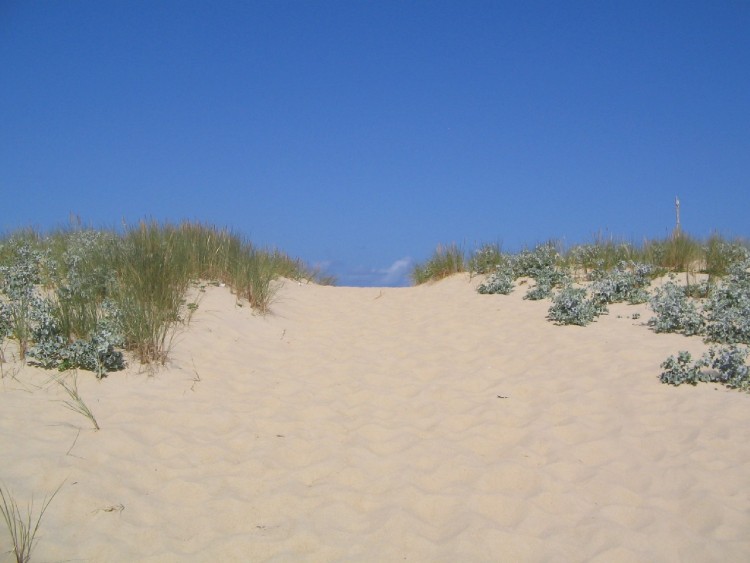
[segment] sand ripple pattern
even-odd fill
[[[81,372],[78,385],[103,430],[92,432],[84,419],[54,402],[62,398],[45,373],[25,366],[14,379],[5,377],[0,395],[2,479],[21,499],[41,497],[67,479],[43,521],[36,553],[37,560],[118,561],[746,561],[750,559],[750,397],[708,385],[674,389],[658,383],[659,363],[679,349],[704,350],[701,340],[654,334],[628,315],[646,308],[623,306],[589,327],[557,327],[544,320],[548,303],[522,301],[522,291],[506,297],[477,295],[477,281],[458,276],[433,285],[406,289],[334,288],[285,282],[269,317],[255,316],[223,288],[210,288],[189,327],[176,337],[172,363],[152,376],[133,368],[99,383]]]

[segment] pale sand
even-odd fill
[[[585,561],[749,561],[750,552],[750,396],[713,385],[670,387],[658,382],[659,363],[682,348],[700,354],[706,347],[699,338],[654,334],[643,324],[651,316],[646,306],[618,305],[589,327],[556,326],[544,319],[550,303],[524,301],[522,287],[509,296],[482,296],[474,290],[480,279],[458,276],[424,287],[396,289],[322,287],[285,282],[268,317],[255,316],[224,288],[209,288],[189,328],[176,337],[171,364],[151,377],[134,367],[98,383],[90,372],[79,373],[79,388],[103,428],[95,433],[86,420],[55,401],[64,397],[55,385],[35,390],[51,373],[26,366],[12,380],[8,374],[20,365],[6,364],[0,397],[0,478],[24,506],[33,492],[36,502],[66,480],[43,520],[34,557],[38,561]],[[6,529],[0,529],[3,550],[7,549]]]

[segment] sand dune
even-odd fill
[[[522,289],[508,296],[483,296],[474,291],[480,279],[459,275],[435,284],[413,288],[337,288],[284,282],[268,317],[256,316],[224,288],[208,288],[189,327],[176,334],[171,363],[152,376],[135,366],[99,382],[88,372],[78,374],[79,390],[103,428],[95,433],[85,418],[62,407],[60,387],[49,383],[50,372],[14,363],[5,364],[0,397],[0,478],[24,506],[33,493],[36,502],[66,481],[43,519],[33,560],[113,562],[156,561],[747,561],[750,557],[750,396],[713,385],[670,387],[658,382],[659,363],[682,348],[700,354],[706,347],[699,338],[654,334],[642,324],[650,315],[646,306],[617,305],[589,327],[555,326],[544,319],[550,302],[525,302]],[[2,528],[2,551],[9,547]]]

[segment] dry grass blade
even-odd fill
[[[61,378],[56,378],[57,383],[61,386],[70,397],[71,401],[62,401],[65,407],[86,417],[92,422],[95,430],[99,430],[100,428],[95,417],[81,397],[78,391],[77,384],[77,375],[74,375],[72,379],[72,384],[68,383]]]

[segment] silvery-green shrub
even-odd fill
[[[671,356],[660,365],[664,371],[660,374],[660,379],[662,383],[678,386],[684,383],[695,385],[699,382],[709,380],[706,374],[701,371],[703,363],[700,359],[693,364],[691,354],[686,351],[680,351],[676,357]]]
[[[480,294],[502,294],[507,295],[513,290],[514,284],[514,280],[512,268],[510,268],[506,265],[501,265],[490,275],[484,283],[480,284],[477,290]]]
[[[710,380],[722,383],[730,387],[737,388],[746,388],[750,387],[750,369],[746,363],[749,352],[748,347],[740,347],[736,345],[728,346],[712,346],[702,358],[702,363],[707,367],[713,368],[718,373]]]
[[[485,283],[481,284],[478,288],[478,293],[499,293],[506,294],[511,292],[513,288],[513,282],[520,277],[532,277],[536,282],[523,298],[533,300],[551,297],[553,289],[564,285],[570,282],[570,277],[567,271],[563,268],[560,255],[552,242],[537,246],[532,250],[526,250],[514,255],[501,254],[493,258],[500,262]],[[489,260],[489,256],[484,256],[483,261]],[[482,252],[491,252],[487,250]]]
[[[495,269],[506,261],[505,257],[500,251],[499,245],[495,244],[487,244],[476,250],[474,254],[469,261],[469,268],[471,272],[478,274],[491,274]]]
[[[671,384],[676,386],[684,383],[695,385],[699,382],[711,382],[720,383],[732,388],[750,390],[750,369],[746,362],[749,352],[747,347],[729,346],[713,346],[696,361],[692,363],[692,357],[687,351],[680,351],[676,357],[670,356],[661,366],[664,370],[659,377],[663,383]]]
[[[704,323],[703,318],[694,303],[686,295],[685,288],[670,281],[655,290],[650,302],[650,306],[656,316],[649,319],[648,324],[656,333],[669,332],[678,332],[688,336],[702,333]]]
[[[530,288],[524,296],[524,299],[535,300],[539,300],[551,297],[554,288],[561,287],[569,284],[571,280],[569,275],[566,270],[554,268],[553,269],[539,270],[534,278],[536,282],[534,286]]]
[[[553,243],[550,242],[536,246],[532,251],[526,250],[512,256],[510,265],[513,270],[514,278],[525,277],[532,277],[536,282],[527,292],[523,299],[537,300],[551,297],[553,289],[569,283],[570,278],[562,263],[561,256]]]
[[[741,343],[750,344],[750,271],[750,260],[736,263],[731,266],[729,275],[712,291],[704,307],[706,322],[705,332],[707,341],[731,344]]]
[[[585,288],[577,288],[569,285],[565,287],[553,297],[553,302],[548,312],[548,318],[552,321],[558,324],[566,325],[570,324],[584,326],[588,324],[601,314],[606,313],[606,307],[588,298]]]
[[[653,269],[650,265],[625,262],[621,260],[615,268],[609,271],[594,270],[589,277],[593,282],[592,291],[595,301],[607,303],[627,302],[631,304],[643,303],[648,300],[648,293],[645,288],[650,284],[650,279]]]
[[[551,271],[557,270],[562,258],[553,243],[547,243],[536,246],[532,251],[525,250],[513,256],[512,264],[515,277],[527,277],[536,278],[549,276]]]
[[[18,341],[21,359],[24,359],[32,337],[33,311],[39,299],[37,293],[36,286],[40,281],[39,273],[42,257],[41,253],[33,249],[25,242],[11,242],[9,246],[10,258],[7,263],[0,265],[0,293],[5,294],[4,313],[10,328],[10,335]]]
[[[109,372],[125,368],[124,356],[121,351],[114,349],[123,345],[123,339],[118,318],[119,311],[109,302],[105,301],[101,315],[94,330],[84,338],[76,338],[71,340],[61,333],[57,318],[52,313],[54,306],[49,300],[40,300],[34,310],[34,325],[33,332],[35,344],[28,350],[28,354],[41,366],[47,368],[56,368],[62,370],[77,368],[94,371],[99,379]]]

